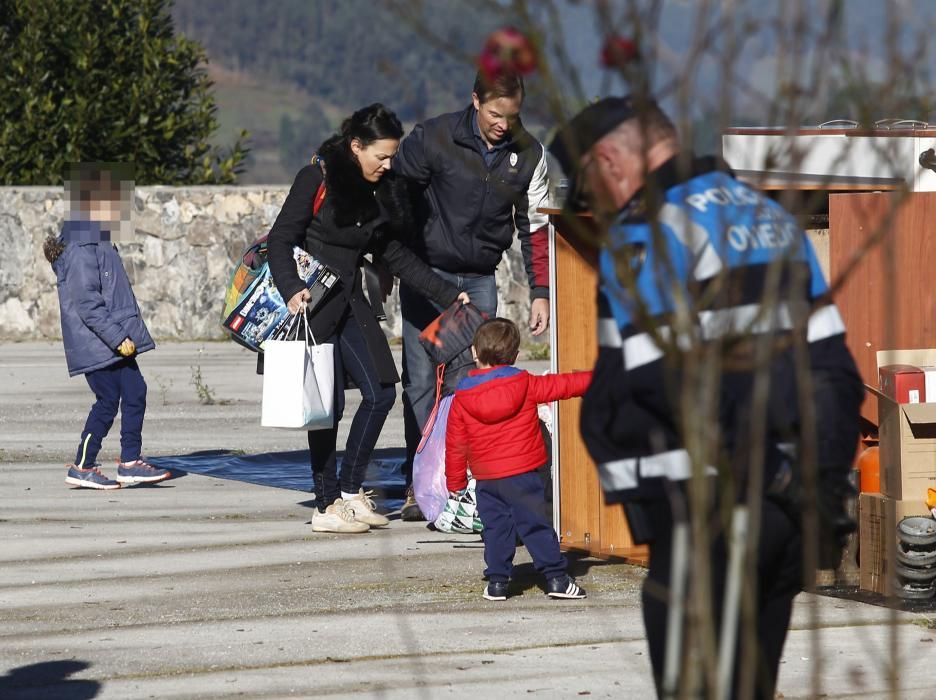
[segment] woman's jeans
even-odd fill
[[[339,326],[334,335],[325,342],[334,344],[335,372],[335,428],[308,431],[308,439],[314,491],[319,509],[323,509],[340,497],[340,492],[355,493],[362,487],[370,457],[396,396],[395,385],[381,384],[363,336],[353,316],[349,313]],[[346,373],[361,390],[362,401],[352,420],[340,471],[337,467],[336,453],[338,426],[344,411],[344,381]]]
[[[403,284],[400,289],[403,343],[404,424],[407,455],[403,470],[408,486],[412,481],[412,464],[416,449],[421,439],[421,433],[435,402],[436,380],[436,367],[419,341],[419,335],[444,309]],[[460,290],[468,293],[472,304],[490,317],[497,316],[497,289],[494,275],[470,274],[458,274],[432,268],[436,274],[455,285]],[[475,367],[469,347],[446,366],[444,393],[451,393],[459,380]]]

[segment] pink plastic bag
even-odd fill
[[[414,496],[425,518],[431,522],[435,521],[444,509],[448,498],[448,493],[445,474],[445,448],[447,420],[453,396],[449,395],[441,399],[434,414],[430,419],[431,424],[426,426],[428,434],[424,432],[423,439],[415,456],[413,466],[413,482]]]

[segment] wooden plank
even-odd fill
[[[646,562],[646,547],[634,547],[622,506],[605,504],[596,468],[588,453],[580,434],[581,399],[559,402],[558,417],[559,453],[560,542],[563,549],[586,552],[593,556],[623,558],[637,562]],[[597,273],[588,263],[577,241],[566,240],[557,229],[556,246],[556,327],[559,331],[556,351],[557,365],[560,372],[592,368],[597,358]]]
[[[638,546],[634,544],[624,512],[623,506],[619,504],[606,505],[602,500],[600,511],[600,524],[601,538],[599,556],[606,557],[621,557],[644,562],[648,559],[649,549],[645,546]]]
[[[916,128],[868,128],[864,127],[850,128],[810,128],[790,129],[783,127],[742,127],[725,129],[722,135],[751,135],[774,136],[832,136],[865,137],[869,136],[878,137],[905,137],[910,136],[929,137],[936,136],[936,128],[929,126]]]
[[[903,180],[881,184],[855,184],[839,183],[834,180],[815,182],[802,182],[779,180],[770,180],[766,181],[753,177],[738,177],[738,179],[763,191],[789,191],[858,192],[881,192],[902,190],[906,186]]]
[[[901,178],[892,178],[832,175],[818,175],[814,174],[768,171],[736,170],[735,175],[738,179],[761,190],[772,190],[781,191],[790,190],[843,192],[862,191],[889,191],[905,189],[907,183]]]
[[[560,372],[593,367],[597,356],[596,331],[597,306],[596,302],[597,274],[586,265],[564,238],[556,236],[556,327],[558,331],[557,364]],[[601,491],[596,469],[588,454],[579,432],[580,400],[559,401],[558,417],[560,469],[560,542],[598,542],[600,537],[599,522]]]

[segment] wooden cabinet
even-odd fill
[[[878,386],[876,353],[880,350],[936,348],[936,294],[933,290],[933,281],[936,270],[936,192],[900,194],[878,193],[834,194],[829,197],[830,278],[834,281],[847,274],[835,297],[847,329],[847,342],[866,384]],[[872,398],[865,401],[862,413],[872,423],[877,424],[877,402]]]
[[[583,551],[598,557],[620,557],[645,563],[648,551],[645,546],[634,546],[621,505],[605,505],[595,465],[589,456],[580,435],[579,424],[581,408],[581,398],[559,402],[554,439],[557,458],[556,487],[558,502],[556,525],[562,549]],[[593,368],[597,355],[597,273],[587,261],[588,252],[577,244],[577,237],[564,235],[557,209],[546,209],[553,223],[551,235],[552,343],[553,370],[561,372]],[[583,216],[578,223],[588,228],[590,220]]]

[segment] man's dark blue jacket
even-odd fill
[[[547,205],[548,184],[545,148],[520,125],[515,128],[509,141],[495,153],[488,165],[472,126],[478,112],[470,105],[462,111],[439,116],[417,125],[403,141],[393,161],[393,170],[424,186],[429,212],[423,231],[410,245],[420,258],[432,266],[453,273],[493,274],[506,249],[511,246],[515,230],[519,239],[532,299],[548,297],[548,217],[537,210]]]

